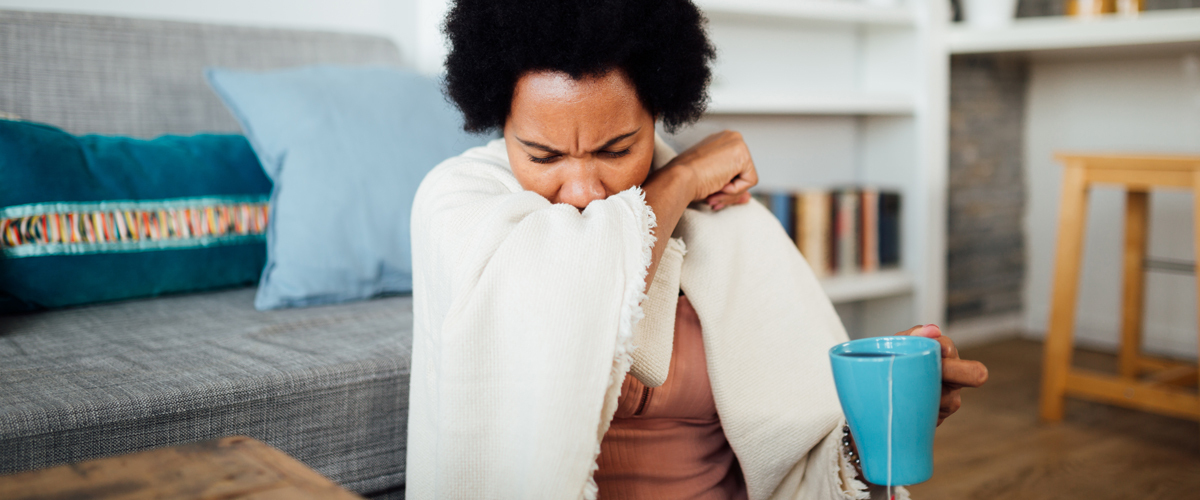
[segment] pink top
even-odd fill
[[[747,494],[740,468],[720,424],[708,375],[699,319],[687,298],[680,295],[677,309],[672,356],[665,384],[656,388],[648,388],[631,375],[625,377],[614,420],[602,441],[595,479],[598,485],[600,498],[604,500],[662,498],[715,499],[746,499]]]

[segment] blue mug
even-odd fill
[[[933,440],[939,411],[941,388],[941,348],[937,341],[926,337],[892,336],[861,339],[837,345],[829,351],[837,392],[862,462],[862,468],[868,482],[879,485],[909,485],[924,482],[933,475]]]

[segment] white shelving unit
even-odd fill
[[[884,270],[872,273],[838,276],[821,279],[821,286],[834,304],[854,302],[911,294],[914,287],[914,280],[910,274],[902,270]]]
[[[795,115],[813,114],[820,115],[911,115],[914,110],[914,104],[911,96],[903,94],[827,93],[783,93],[763,94],[724,92],[714,92],[707,112],[717,114],[762,114]]]
[[[699,0],[695,3],[702,8],[710,18],[722,19],[734,17],[782,20],[864,24],[905,25],[913,25],[913,16],[910,9],[900,6],[877,6],[855,1],[837,0]]]
[[[988,30],[963,27],[950,28],[946,36],[946,43],[950,53],[1039,53],[1069,56],[1106,53],[1174,49],[1183,44],[1200,46],[1200,9],[1177,9],[1145,12],[1135,17],[1111,15],[1088,19],[1065,17],[1030,18],[1017,20],[1009,27]]]
[[[710,20],[709,33],[718,51],[708,115],[692,130],[680,133],[676,140],[686,144],[723,127],[740,131],[752,149],[764,189],[797,189],[863,185],[898,191],[902,194],[901,262],[900,269],[827,278],[820,281],[853,336],[892,334],[918,323],[940,323],[944,316],[946,187],[947,177],[948,57],[944,40],[948,7],[946,0],[900,0],[882,6],[868,0],[695,0]]]
[[[1200,9],[1147,12],[1136,18],[1109,16],[1086,20],[1063,18],[1022,19],[1005,28],[980,30],[950,25],[946,0],[899,0],[890,6],[878,7],[867,0],[696,0],[710,19],[709,32],[717,48],[710,112],[693,131],[699,137],[725,127],[743,132],[759,167],[761,186],[768,189],[817,188],[864,184],[902,192],[901,269],[888,272],[831,278],[821,281],[851,333],[857,336],[893,333],[918,323],[942,323],[945,309],[945,268],[948,173],[949,58],[951,54],[1002,53],[1048,62],[1114,58],[1127,60],[1200,51]]]

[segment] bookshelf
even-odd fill
[[[821,278],[821,282],[853,337],[891,334],[919,323],[942,323],[945,309],[945,234],[947,174],[948,54],[944,39],[949,11],[945,0],[695,0],[709,19],[709,32],[717,51],[709,112],[694,128],[676,134],[676,143],[687,144],[720,129],[740,130],[750,146],[760,173],[760,188],[766,191],[832,189],[849,186],[871,187],[901,193],[901,262],[898,268]]]

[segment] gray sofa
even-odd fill
[[[265,312],[253,310],[253,289],[238,289],[122,302],[0,318],[0,474],[4,474],[235,434],[250,435],[282,450],[353,491],[376,498],[402,498],[405,481],[405,448],[411,344],[411,297],[395,297],[335,306]],[[0,11],[0,112],[58,125],[74,133],[99,133],[151,137],[167,133],[238,132],[238,125],[203,81],[202,69],[209,66],[264,69],[319,63],[400,65],[399,52],[387,39],[367,36],[194,24],[96,16]]]

